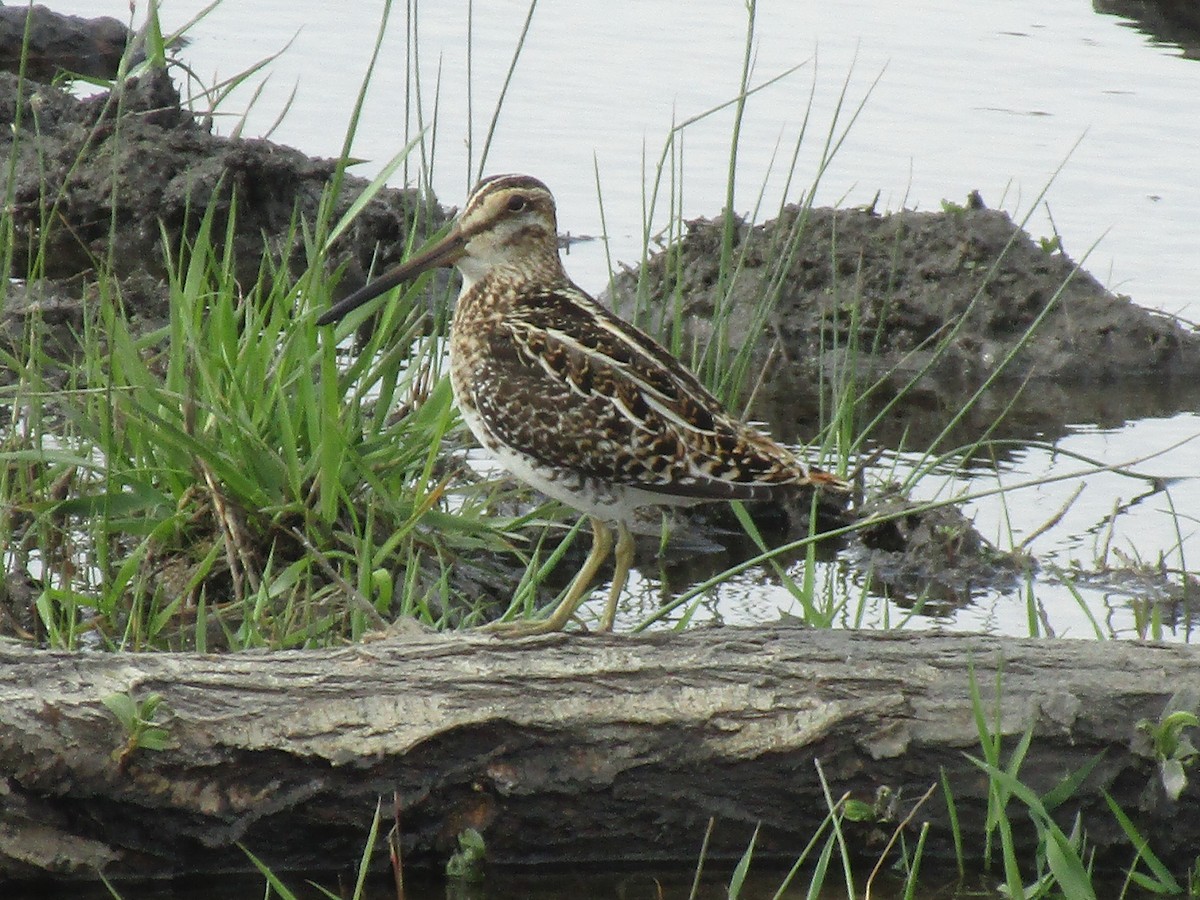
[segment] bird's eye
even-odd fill
[[[527,202],[525,197],[521,195],[514,195],[507,201],[507,209],[512,212],[520,212],[525,208]]]

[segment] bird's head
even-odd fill
[[[455,266],[461,271],[467,288],[498,270],[507,270],[521,277],[544,277],[558,275],[561,271],[557,242],[556,210],[553,196],[542,182],[530,176],[512,174],[487,177],[473,191],[448,232],[442,239],[347,297],[321,315],[317,321],[320,326],[338,320],[354,309],[401,283],[408,281],[433,268]]]

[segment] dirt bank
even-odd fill
[[[788,207],[780,218],[755,226],[737,222],[730,256],[739,268],[723,285],[720,272],[722,219],[692,221],[683,240],[655,255],[643,272],[626,272],[615,282],[615,306],[633,309],[639,277],[651,310],[682,297],[685,323],[693,340],[707,341],[719,309],[727,316],[727,339],[734,352],[749,343],[755,356],[751,371],[766,371],[766,401],[810,395],[819,380],[844,382],[851,375],[863,386],[881,381],[874,394],[879,404],[908,389],[914,408],[952,411],[994,374],[1004,383],[997,397],[981,408],[987,416],[1009,404],[1021,383],[1037,382],[1037,389],[1027,392],[1040,428],[1056,420],[1087,421],[1090,414],[1076,405],[1077,398],[1094,396],[1096,384],[1135,383],[1139,405],[1149,402],[1144,390],[1170,381],[1172,399],[1193,406],[1200,363],[1200,335],[1195,328],[1136,305],[1127,297],[1113,294],[1056,247],[1038,244],[1003,212],[987,209],[975,194],[966,205],[939,212],[902,211],[881,216],[869,210]],[[756,318],[764,297],[773,296],[765,327]],[[1019,401],[1012,414],[1019,420],[1026,406]],[[1111,406],[1111,390],[1101,392]]]
[[[1192,0],[1093,0],[1093,8],[1098,12],[1120,17],[1131,21],[1138,30],[1158,41],[1177,44],[1187,58],[1200,58],[1200,7]]]
[[[217,213],[213,233],[223,235],[234,195],[237,203],[234,253],[242,279],[255,281],[264,250],[298,270],[308,263],[303,234],[296,222],[315,222],[323,194],[332,187],[337,161],[311,158],[294,149],[267,141],[217,137],[207,122],[184,107],[168,73],[156,72],[128,82],[117,92],[80,99],[64,90],[0,73],[0,155],[6,162],[0,174],[0,187],[10,198],[15,251],[10,276],[34,282],[9,286],[0,335],[11,343],[25,338],[24,320],[33,312],[49,328],[52,341],[68,348],[99,266],[112,265],[128,315],[154,326],[165,317],[164,235],[173,252],[211,207]],[[381,264],[397,261],[413,221],[422,233],[441,225],[446,215],[434,199],[410,190],[382,190],[337,241],[327,265],[347,265],[346,289],[360,285],[377,252]],[[368,182],[347,175],[334,205],[334,220],[341,216]]]
[[[27,76],[42,81],[49,81],[65,72],[96,78],[112,78],[116,75],[122,56],[133,37],[129,29],[116,19],[108,17],[88,18],[59,14],[41,5],[20,4],[0,8],[0,70],[17,73],[23,65]],[[131,65],[144,58],[144,53],[136,52],[130,58]]]

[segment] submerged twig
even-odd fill
[[[1037,538],[1058,524],[1080,496],[1086,485],[1081,482],[1061,507],[1046,521],[1027,536],[1017,547],[1017,551],[1023,551]]]

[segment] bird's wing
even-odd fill
[[[546,464],[569,468],[580,474],[653,492],[706,499],[763,499],[774,494],[779,485],[809,481],[809,470],[789,452],[768,437],[734,419],[688,370],[649,336],[613,316],[570,284],[550,290],[528,291],[490,330],[482,371],[476,372],[474,401],[498,440]]]

